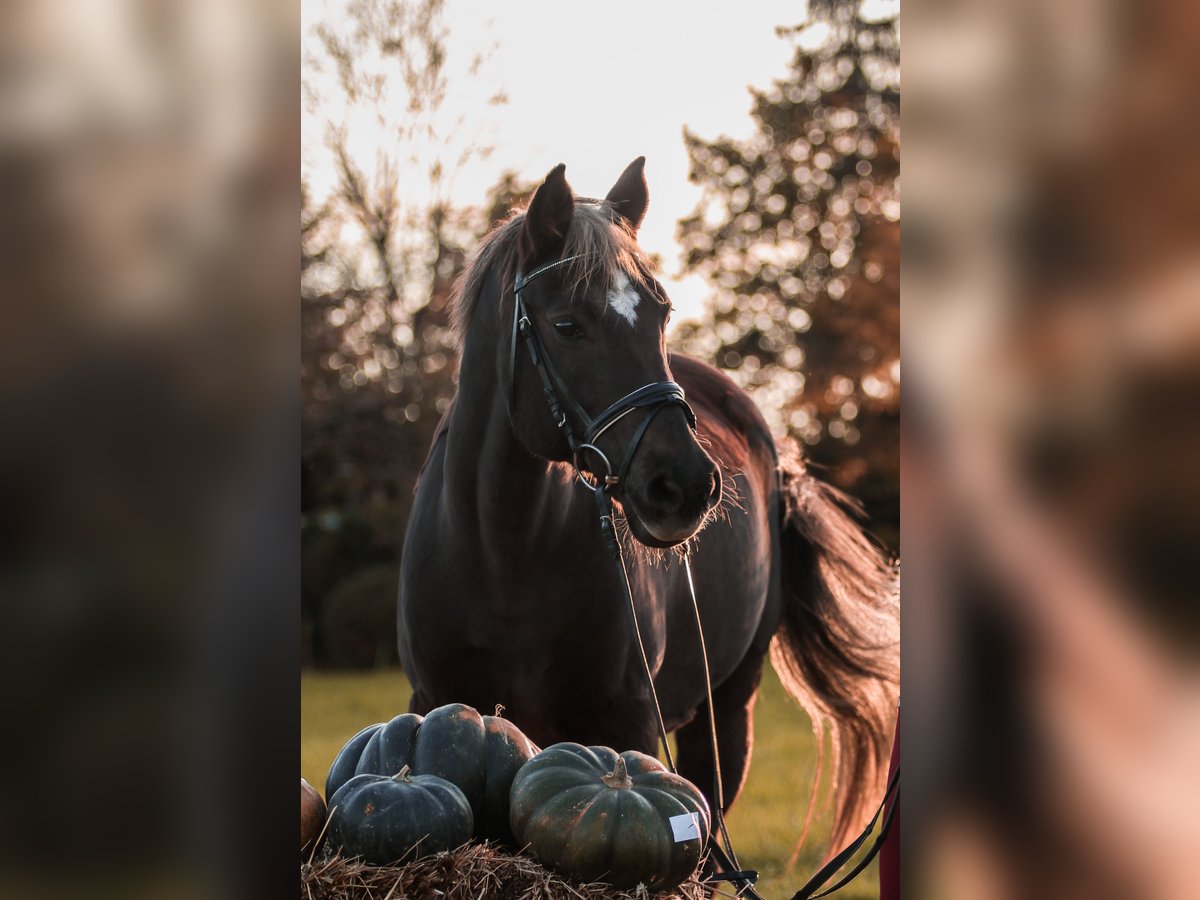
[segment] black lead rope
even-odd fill
[[[792,896],[791,900],[813,900],[830,895],[846,885],[865,869],[879,852],[890,830],[897,806],[899,775],[899,766],[897,764],[880,806],[863,833],[827,863],[798,891]],[[834,874],[844,866],[870,835],[886,806],[887,810],[879,835],[869,850],[847,874],[831,887],[823,891],[816,893]]]

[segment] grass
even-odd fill
[[[815,765],[815,744],[805,713],[787,697],[769,666],[757,704],[754,755],[747,784],[727,822],[742,865],[760,870],[759,892],[767,899],[789,898],[820,865],[823,848],[820,837],[828,834],[828,817],[818,817],[796,865],[789,873],[786,867],[801,831]],[[338,750],[354,733],[369,724],[386,720],[407,709],[410,688],[402,673],[396,669],[361,673],[302,672],[301,677],[301,708],[302,712],[301,775],[323,792],[326,772]],[[873,863],[856,881],[835,896],[846,900],[878,897],[877,863]]]

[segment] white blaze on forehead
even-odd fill
[[[615,278],[614,283],[607,296],[608,305],[632,326],[636,325],[637,317],[637,308],[640,298],[636,288],[632,285],[624,272],[618,272]]]

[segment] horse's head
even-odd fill
[[[511,420],[518,438],[532,452],[548,460],[570,462],[573,456],[563,429],[555,422],[544,386],[548,378],[575,440],[595,446],[575,453],[579,465],[601,479],[608,475],[634,535],[645,545],[669,547],[691,538],[720,498],[721,480],[717,465],[696,440],[687,406],[673,395],[664,336],[671,305],[634,240],[648,201],[641,157],[626,169],[603,202],[575,200],[561,165],[552,170],[536,192],[525,215],[518,240],[517,273],[532,277],[520,290],[520,303],[512,296],[513,323],[523,315],[535,331],[532,341],[544,360],[541,374],[517,333],[502,343],[501,383],[508,396]],[[626,413],[605,418],[612,404],[649,385],[649,405],[632,405]]]

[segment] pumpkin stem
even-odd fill
[[[601,780],[609,787],[620,789],[628,789],[633,786],[633,782],[628,774],[626,764],[622,757],[618,755],[613,772],[606,775],[602,776]]]
[[[495,707],[494,717],[502,717],[502,714],[506,707],[502,704],[496,704]]]
[[[402,768],[393,778],[392,780],[403,782],[407,782],[411,780],[409,776],[410,774],[410,768],[406,763]]]

